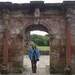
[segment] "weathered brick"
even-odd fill
[[[72,8],[75,6],[75,2],[66,2],[66,1],[60,4],[54,3],[56,4],[43,4],[43,7],[40,3],[40,8],[39,8],[38,4],[37,6],[39,9],[39,11],[37,13],[39,16],[38,18],[34,12],[36,8],[37,7],[31,4],[26,4],[26,6],[24,7],[22,7],[22,4],[15,4],[15,8],[14,9],[14,4],[12,2],[10,7],[10,3],[6,3],[0,4],[0,36],[0,64],[10,65],[8,66],[12,68],[9,70],[14,70],[15,72],[15,64],[19,64],[16,66],[21,66],[23,61],[19,58],[25,53],[27,53],[29,52],[30,44],[30,34],[29,32],[33,30],[39,30],[44,31],[49,33],[50,41],[50,63],[51,63],[50,65],[55,67],[58,69],[56,66],[59,66],[60,64],[61,68],[63,64],[63,67],[66,61],[66,64],[71,65],[73,65],[75,61],[73,60],[75,60],[74,55],[75,57],[75,21],[74,23],[75,17],[75,8]],[[3,12],[2,10],[2,8],[3,10],[5,5],[7,5],[7,10],[6,8]],[[69,18],[71,18],[71,22],[67,20]],[[5,24],[7,20],[8,24],[8,25]],[[8,9],[9,5],[11,10]],[[68,25],[70,25],[70,26],[68,29]],[[74,71],[74,67],[72,66],[73,68]],[[31,8],[33,9],[28,9]],[[50,35],[52,34],[53,36]],[[44,51],[43,53],[45,54]],[[49,53],[48,51],[47,53]],[[71,62],[72,60],[72,64]]]

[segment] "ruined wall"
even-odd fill
[[[8,70],[10,70],[12,72],[18,72],[23,66],[23,56],[24,52],[28,51],[29,49],[29,45],[30,37],[29,32],[27,32],[26,33],[25,28],[28,24],[30,25],[33,24],[35,25],[35,21],[36,22],[38,21],[32,18],[33,17],[34,17],[33,13],[31,14],[30,15],[27,11],[17,10],[11,10],[9,16],[10,14],[10,20],[8,21],[9,23],[8,28],[9,28],[8,32],[9,30],[9,43],[8,58],[8,67],[7,65]],[[54,69],[55,67],[55,71],[53,71],[58,73],[60,68],[60,72],[62,72],[62,67],[65,62],[65,39],[66,35],[64,34],[65,32],[65,20],[62,15],[60,11],[55,9],[56,10],[52,9],[48,9],[50,10],[47,10],[43,12],[41,12],[41,18],[40,18],[38,23],[43,25],[47,28],[50,33],[49,33],[51,44],[50,43],[51,48],[50,55],[50,60],[51,72],[53,67]],[[40,29],[42,30],[42,26]],[[2,40],[0,41],[4,42]],[[3,23],[2,20],[1,22]],[[2,38],[3,40],[3,37],[1,37]],[[30,24],[28,23],[32,23]],[[2,46],[1,47],[2,49]],[[2,58],[2,55],[1,56]]]
[[[4,38],[3,40],[4,36],[4,27],[2,17],[2,12],[0,10],[0,68],[1,66],[0,71],[2,69],[3,57],[4,44]]]
[[[73,9],[75,8],[71,9],[72,14],[71,19],[71,27],[70,25],[71,29],[71,66],[73,70],[72,71],[74,74],[75,72],[75,9]]]
[[[10,35],[9,42],[10,40],[9,53],[9,63],[11,70],[11,72],[20,72],[18,71],[22,70],[23,66],[23,53],[24,55],[23,46],[23,37],[22,32],[23,34],[23,28],[24,24],[23,23],[25,20],[23,22],[23,19],[19,19],[23,16],[22,15],[21,12],[23,11],[17,10],[15,11],[9,12],[11,13],[10,26]],[[15,18],[15,19],[14,20],[14,18]],[[21,16],[21,17],[20,17],[20,16]],[[21,20],[22,20],[22,21],[21,21]]]
[[[17,10],[14,10],[10,11],[11,16],[10,14],[9,27],[9,57],[8,64],[11,69],[12,72],[19,71],[20,68],[22,67],[23,57],[24,52],[28,52],[30,43],[29,40],[30,42],[30,36],[29,31],[27,31],[24,29],[28,26],[26,25],[31,26],[29,25],[34,24],[34,26],[36,21],[38,21],[32,18],[33,17],[34,17],[33,13],[29,14],[28,15],[27,11]],[[48,29],[50,33],[49,33],[51,44],[50,43],[51,48],[50,55],[50,61],[51,71],[53,67],[54,68],[56,69],[54,70],[56,71],[53,71],[58,73],[60,69],[61,74],[63,70],[62,69],[63,65],[65,62],[65,39],[66,35],[64,34],[66,29],[64,28],[66,28],[65,25],[65,20],[62,15],[60,11],[55,9],[54,11],[54,9],[50,9],[43,12],[39,12],[41,13],[41,18],[40,18],[38,23],[44,25],[47,29],[48,27]],[[33,28],[32,26],[33,30],[38,28]],[[42,30],[42,26],[40,29]],[[17,67],[16,65],[17,63]]]
[[[6,50],[4,46],[7,43],[8,45],[8,54],[6,54],[8,57],[8,63],[6,64],[7,70],[9,70],[11,72],[20,72],[18,71],[22,70],[23,66],[23,56],[25,52],[28,52],[30,45],[30,35],[29,31],[31,30],[35,30],[39,29],[45,31],[49,33],[50,41],[50,49],[51,47],[50,52],[50,73],[63,73],[64,66],[66,63],[66,61],[68,58],[66,59],[66,50],[69,50],[65,48],[67,47],[65,46],[69,43],[66,44],[67,36],[68,35],[67,32],[67,27],[68,27],[67,23],[67,19],[66,17],[67,13],[66,12],[68,7],[63,6],[63,4],[55,4],[51,6],[52,5],[48,5],[46,4],[42,7],[44,8],[40,7],[36,8],[38,5],[34,8],[36,9],[32,8],[35,6],[33,5],[26,5],[26,7],[23,5],[19,6],[21,5],[11,4],[12,5],[11,8],[10,7],[8,14],[7,12],[6,14],[7,10],[4,14],[3,9],[0,9],[1,10],[3,11],[0,11],[0,67],[2,67],[4,62],[4,60],[3,60],[5,57],[5,53],[4,53]],[[72,72],[74,73],[75,69],[75,32],[74,34],[75,28],[74,22],[75,18],[75,9],[73,8],[71,12],[73,13],[69,13],[71,16],[67,18],[71,18],[71,22],[70,26],[71,30],[71,54],[70,52],[71,56],[71,66],[73,70]],[[7,27],[8,29],[8,41],[9,42],[4,43],[5,31],[6,30],[5,27],[5,21],[9,22],[8,23]],[[6,19],[9,15],[9,19],[7,21]],[[0,68],[1,71],[2,68]],[[68,6],[70,6],[69,4]],[[69,58],[70,59],[70,56]]]
[[[66,47],[66,21],[63,15],[62,14],[61,10],[53,9],[55,10],[52,9],[50,9],[41,13],[44,14],[42,16],[46,15],[44,16],[47,18],[43,19],[42,17],[41,21],[45,22],[48,26],[49,24],[50,30],[49,36],[50,38],[50,49],[51,47],[50,52],[50,73],[63,73],[63,69],[64,65],[62,64],[65,64],[66,60],[65,62],[66,58],[65,60],[66,55],[65,57]]]

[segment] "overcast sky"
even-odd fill
[[[9,1],[15,3],[29,3],[31,1],[44,1],[46,3],[60,3],[64,1],[62,0],[0,0],[0,2],[4,2]]]

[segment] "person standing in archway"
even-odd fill
[[[29,51],[29,57],[31,61],[32,68],[32,72],[35,73],[36,73],[36,70],[37,66],[36,65],[38,60],[39,62],[40,53],[38,49],[37,47],[36,49],[36,44],[33,44]]]

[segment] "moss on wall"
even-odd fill
[[[62,74],[63,72],[63,67],[57,66],[50,66],[50,73],[53,74]]]

